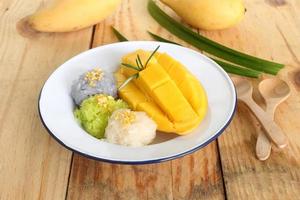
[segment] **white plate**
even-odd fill
[[[234,85],[226,72],[213,61],[200,53],[193,50],[176,45],[166,43],[145,41],[135,41],[110,44],[89,50],[78,55],[72,58],[55,70],[46,82],[41,92],[39,102],[39,111],[41,120],[48,131],[55,139],[69,149],[94,159],[115,163],[138,164],[154,163],[168,160],[180,157],[193,152],[200,148],[204,147],[219,136],[229,124],[234,114],[236,105],[236,95]],[[160,44],[159,52],[166,52],[184,64],[199,80],[205,89],[207,94],[209,107],[208,112],[204,120],[196,130],[185,136],[177,136],[161,133],[158,138],[153,144],[143,147],[134,148],[112,144],[96,139],[85,132],[76,121],[73,116],[74,104],[70,95],[71,86],[73,81],[88,70],[99,67],[112,72],[118,68],[122,56],[138,49],[153,50]]]

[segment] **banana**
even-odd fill
[[[88,27],[98,23],[113,13],[121,2],[121,0],[61,0],[55,2],[52,6],[43,9],[26,18],[26,24],[34,30],[41,32],[67,32],[74,31]]]

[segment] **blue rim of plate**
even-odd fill
[[[39,117],[43,125],[49,134],[59,143],[67,149],[78,154],[91,159],[104,162],[116,164],[140,165],[148,164],[159,163],[172,160],[183,157],[196,151],[206,146],[216,139],[221,135],[231,122],[233,118],[236,111],[237,105],[237,95],[235,87],[230,78],[224,70],[216,63],[212,60],[204,56],[208,59],[221,69],[228,77],[230,82],[232,83],[235,97],[234,100],[234,107],[230,117],[223,127],[211,138],[202,144],[199,145],[191,149],[178,154],[166,157],[156,159],[139,161],[125,161],[106,159],[93,156],[83,153],[77,150],[72,148],[65,144],[60,139],[56,137],[54,133],[52,133],[45,123],[41,114],[40,107],[40,103],[42,92],[46,83],[48,79],[44,83],[42,88],[41,88],[38,100],[38,111]]]
[[[211,138],[207,141],[200,145],[195,147],[194,148],[176,155],[171,156],[158,159],[149,160],[141,161],[122,161],[106,159],[93,156],[83,153],[70,147],[65,144],[54,135],[47,126],[42,117],[40,110],[40,102],[41,96],[44,86],[43,86],[40,92],[38,100],[38,113],[41,121],[43,125],[47,131],[56,141],[67,149],[73,152],[88,158],[99,161],[115,164],[139,165],[150,164],[159,163],[176,159],[187,155],[193,153],[198,150],[206,146],[216,139],[221,135],[231,122],[236,111],[237,105],[237,95],[235,90],[235,95],[234,108],[232,113],[230,117],[224,126]]]

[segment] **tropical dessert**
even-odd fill
[[[100,69],[96,69],[89,71],[81,76],[73,85],[71,94],[75,102],[79,107],[75,109],[74,114],[81,125],[88,133],[97,138],[116,144],[135,147],[142,146],[149,144],[153,141],[156,135],[156,129],[165,133],[175,133],[179,135],[184,135],[190,133],[193,129],[197,128],[205,116],[207,111],[207,100],[205,92],[199,81],[179,62],[167,54],[157,52],[159,47],[152,52],[142,50],[138,50],[122,57],[121,65],[114,75]]]
[[[128,108],[128,105],[124,101],[119,99],[115,100],[112,96],[108,96],[103,94],[97,94],[99,95],[92,96],[86,99],[81,103],[80,107],[75,110],[74,114],[77,119],[81,125],[88,133],[97,138],[103,138],[106,126],[107,126],[108,120],[111,115],[115,110],[124,108]]]
[[[128,109],[121,109],[114,111],[108,122],[108,125],[105,130],[105,137],[107,141],[111,143],[134,147],[143,146],[148,144],[152,142],[156,135],[156,130],[157,126],[155,122],[144,112],[140,112],[132,111]]]
[[[99,68],[98,68],[91,70],[81,75],[78,80],[76,80],[72,86],[71,95],[77,105],[80,105],[83,100],[93,95],[98,94],[104,94],[115,97],[117,96],[117,88],[115,82],[114,77],[112,73],[105,72],[105,71]]]
[[[134,76],[134,80],[129,82],[119,90],[119,96],[130,105],[133,110],[144,111],[156,122],[160,131],[176,133],[182,135],[189,133],[198,126],[205,116],[207,109],[207,100],[205,92],[199,81],[179,62],[174,59],[166,53],[153,53],[141,50],[136,51],[124,56],[122,60],[122,65],[116,74],[116,77],[119,85]]]

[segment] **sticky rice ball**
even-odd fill
[[[146,145],[152,142],[156,135],[156,130],[157,126],[155,122],[144,112],[138,112],[132,111],[128,109],[121,109],[114,111],[109,119],[108,124],[105,130],[105,136],[107,141],[111,143],[128,146],[137,147]]]
[[[75,109],[74,114],[77,120],[84,129],[91,135],[95,137],[100,139],[104,137],[105,129],[107,125],[109,117],[110,117],[113,112],[114,111],[120,109],[128,108],[128,107],[127,103],[120,99],[116,100],[111,96],[103,95],[104,94],[99,94],[90,97],[84,100],[81,104],[79,108]]]
[[[71,95],[74,101],[77,105],[81,105],[82,101],[93,95],[98,94],[103,94],[114,97],[114,98],[117,97],[117,87],[116,82],[112,73],[106,72],[105,71],[98,68],[91,70],[81,75],[78,80],[74,81],[71,91]]]

